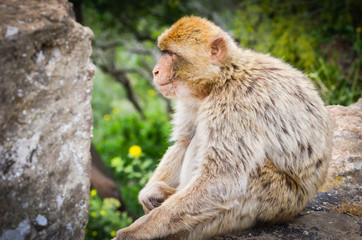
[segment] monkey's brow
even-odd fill
[[[157,46],[157,48],[159,51],[164,53],[164,52],[168,50],[166,49],[162,49]]]
[[[163,49],[165,50],[161,50],[161,52],[165,53],[169,53],[171,54],[175,53],[167,49]]]

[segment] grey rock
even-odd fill
[[[74,21],[71,4],[64,0],[6,0],[0,2],[0,206],[0,239],[84,239],[84,231],[88,218],[90,159],[90,143],[92,122],[91,101],[92,82],[94,67],[90,61],[92,32],[89,28],[84,27]]]
[[[279,239],[284,240],[335,240],[348,239],[352,240],[361,238],[361,231],[360,227],[362,222],[360,218],[355,216],[349,216],[341,213],[315,212],[311,211],[293,220],[292,222],[280,225],[267,226],[254,228],[240,234],[227,236],[228,235],[216,237],[215,240],[271,240]]]
[[[329,169],[327,181],[328,185],[326,190],[335,190],[351,192],[358,192],[361,196],[362,178],[362,172],[361,174],[362,166],[362,97],[358,102],[347,107],[335,105],[333,106],[328,106],[328,108],[334,123],[333,141],[332,158]]]

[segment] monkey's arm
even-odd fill
[[[176,188],[179,182],[179,176],[183,158],[184,158],[187,147],[187,143],[181,141],[177,141],[173,146],[169,147],[149,181],[146,186],[151,185],[156,182],[163,182],[173,188]]]
[[[173,146],[169,147],[149,181],[146,186],[152,185],[158,182],[163,182],[172,188],[178,187],[182,163],[187,149],[190,143],[190,141],[193,131],[194,120],[195,116],[189,113],[190,111],[190,107],[183,103],[179,101],[176,104],[176,110],[173,121],[174,124],[172,137],[171,139],[176,142]],[[196,110],[191,111],[191,112],[195,112]]]
[[[149,213],[153,209],[160,206],[167,198],[176,192],[175,188],[177,187],[179,180],[180,171],[182,163],[185,153],[187,145],[179,141],[169,148],[162,159],[159,165],[155,171],[153,175],[147,184],[141,191],[138,196],[139,200],[143,207],[145,213]]]

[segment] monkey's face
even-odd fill
[[[154,82],[155,85],[158,90],[166,97],[173,97],[175,93],[175,88],[177,83],[174,74],[174,70],[173,66],[174,66],[177,60],[177,56],[173,53],[169,51],[164,51],[164,52],[160,59],[156,65],[153,70]]]
[[[192,73],[196,72],[195,71],[190,63],[186,61],[183,57],[169,50],[164,50],[163,54],[153,70],[154,82],[156,87],[165,97],[170,98],[180,98],[197,97],[198,94],[192,80],[194,78]]]
[[[176,23],[169,29],[164,32],[158,39],[158,47],[162,50],[163,54],[153,71],[154,81],[156,87],[165,97],[174,98],[193,98],[202,99],[209,95],[214,84],[217,84],[220,74],[220,66],[225,62],[227,49],[226,42],[222,31],[216,26],[204,19],[193,19],[189,22],[190,18],[183,18]]]

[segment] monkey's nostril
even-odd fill
[[[155,71],[154,74],[155,76],[159,74],[159,71]]]

